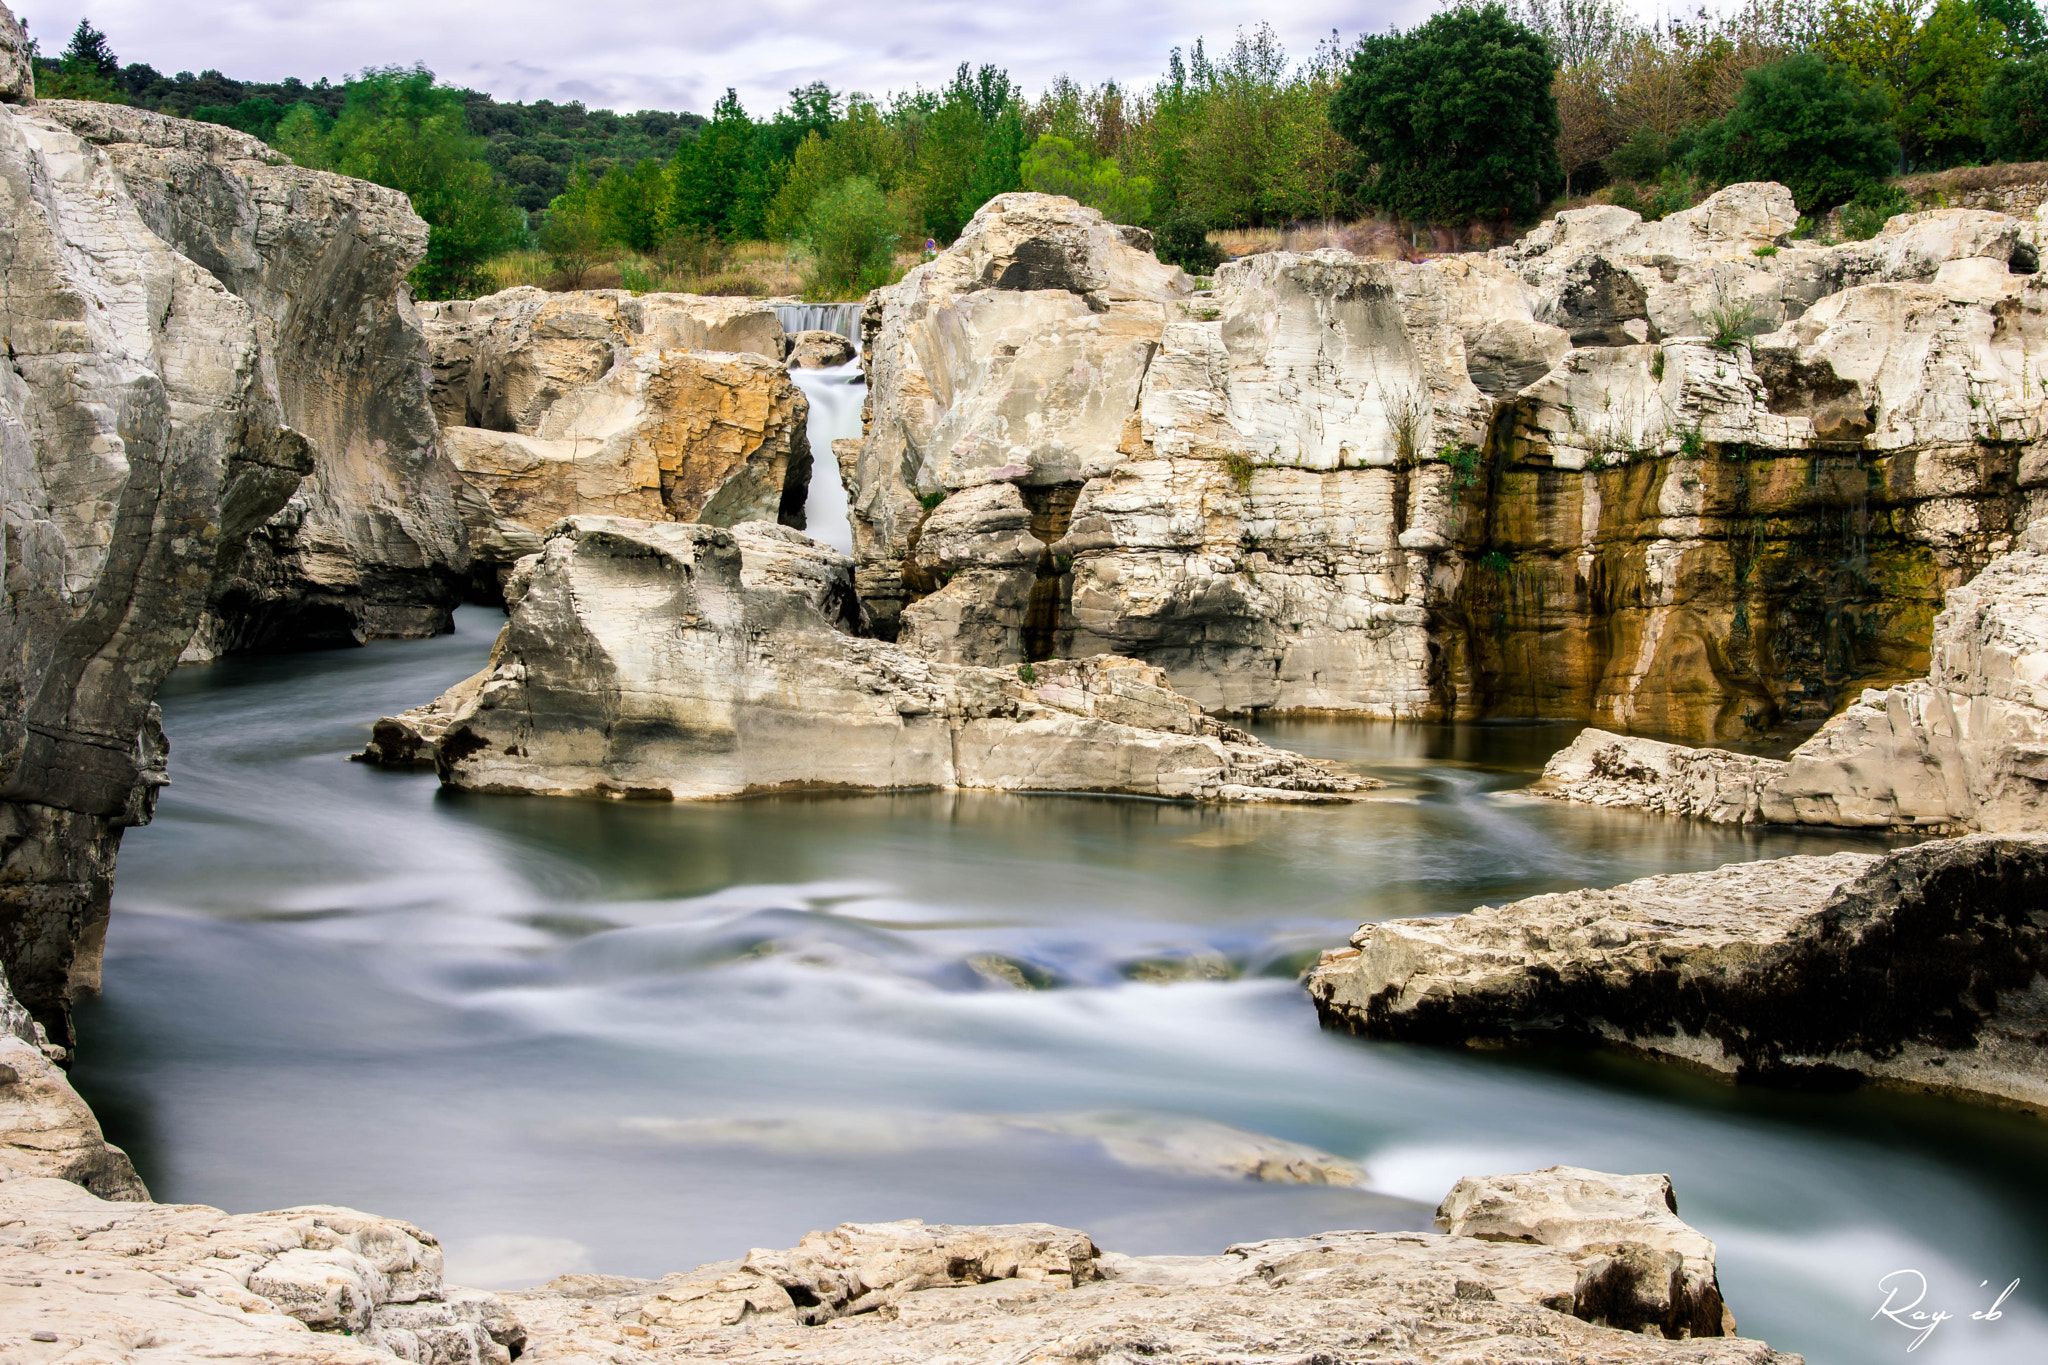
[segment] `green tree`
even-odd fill
[[[1993,74],[1984,92],[1983,107],[1988,134],[1986,141],[1987,155],[1996,160],[2021,161],[2048,158],[2048,55],[2039,55],[2005,63]]]
[[[863,177],[853,177],[834,185],[817,198],[808,215],[803,242],[813,261],[804,285],[807,297],[831,299],[855,296],[893,281],[893,252],[903,230],[899,213],[873,182]]]
[[[2014,53],[2024,56],[2039,55],[2048,51],[2048,24],[2034,0],[1973,0],[1974,8],[1985,19],[1997,22],[2006,33],[2008,43]]]
[[[1882,95],[1902,149],[1910,160],[1945,162],[1974,157],[1983,143],[1980,113],[1984,85],[2009,48],[2003,23],[1987,16],[1972,0],[1941,0],[1926,12],[1925,0],[1832,0],[1815,44],[1820,55],[1841,68],[1858,85]]]
[[[81,18],[67,47],[54,68],[44,65],[37,73],[37,94],[43,98],[87,100],[125,105],[129,99],[118,83],[121,68],[105,34],[92,26],[88,18]]]
[[[1019,102],[1011,101],[989,127],[982,143],[973,172],[962,191],[958,207],[963,225],[990,200],[1000,194],[1025,188],[1022,165],[1030,140]],[[1139,218],[1117,220],[1139,222]]]
[[[540,246],[569,289],[580,288],[593,267],[607,238],[605,227],[591,199],[586,183],[580,175],[572,178],[572,188],[552,204],[539,233]]]
[[[670,187],[665,167],[649,157],[631,168],[612,166],[587,193],[590,215],[608,240],[618,242],[644,253],[654,251],[668,235],[670,220]]]
[[[1564,182],[1557,150],[1559,119],[1551,87],[1557,70],[1543,38],[1510,19],[1499,4],[1442,12],[1413,31],[1362,39],[1331,101],[1331,126],[1357,149],[1362,178],[1359,199],[1409,217],[1461,222],[1477,217],[1533,214]]]
[[[1723,183],[1771,179],[1789,186],[1801,211],[1816,214],[1852,198],[1866,182],[1888,174],[1898,158],[1898,145],[1888,125],[1886,97],[1875,89],[1859,89],[1843,70],[1808,52],[1748,72],[1740,97],[1727,116],[1701,129],[1691,155],[1696,170]]]
[[[483,285],[481,266],[487,258],[510,245],[521,221],[484,158],[482,141],[468,131],[461,92],[435,83],[432,71],[417,67],[370,69],[347,85],[343,111],[328,135],[311,145],[301,144],[319,166],[404,191],[430,230],[426,258],[414,272],[414,287],[426,298],[459,297]]]
[[[1149,222],[1154,188],[1145,176],[1126,178],[1115,160],[1099,158],[1065,138],[1047,134],[1038,138],[1021,159],[1020,168],[1023,188],[1042,193],[1064,195],[1102,212],[1109,222],[1139,224]]]
[[[68,72],[95,74],[110,81],[120,74],[120,63],[112,50],[105,34],[92,26],[88,18],[82,17],[75,29],[69,44],[61,56],[61,63]]]
[[[913,146],[913,168],[907,177],[908,201],[925,232],[945,242],[956,238],[978,204],[969,204],[982,177],[984,145],[1016,93],[1005,72],[986,65],[975,71],[963,62],[946,90],[924,108],[909,106],[903,110]]]
[[[711,121],[679,152],[671,166],[671,220],[674,224],[698,227],[732,240],[755,234],[741,231],[749,214],[748,195],[756,189],[756,127],[730,87],[715,105]],[[766,200],[758,208],[765,215]],[[751,224],[757,234],[761,224]]]

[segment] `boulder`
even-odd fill
[[[272,477],[290,502],[257,528],[231,528],[212,611],[192,655],[357,643],[371,637],[419,638],[450,630],[468,554],[455,499],[458,475],[440,450],[422,362],[425,345],[407,277],[426,251],[427,229],[403,193],[344,176],[300,168],[256,139],[218,125],[97,102],[49,101],[39,108],[107,155],[152,231],[243,299],[254,314],[262,384],[275,395],[286,423],[310,443],[311,473],[300,483],[301,462],[283,462]]]
[[[1346,949],[1325,952],[1307,984],[1325,1027],[1377,1038],[1485,1045],[1516,1039],[1582,1040],[1672,1061],[1742,1082],[1829,1087],[1860,1081],[2048,1112],[2048,1067],[2038,1041],[2048,1014],[2048,838],[1975,835],[1881,855],[1846,853],[1736,864],[1714,871],[1649,878],[1613,888],[1546,895],[1449,917],[1364,924]]]
[[[15,104],[35,102],[33,71],[31,59],[32,52],[25,33],[10,11],[0,6],[0,103]]]
[[[791,368],[813,369],[834,368],[849,364],[857,358],[857,349],[851,340],[835,332],[812,329],[798,332],[789,337],[789,348],[786,364]]]
[[[965,788],[1123,793],[1196,800],[1337,800],[1374,783],[1277,749],[1205,716],[1154,668],[1112,657],[1022,665],[1011,671],[933,663],[891,644],[844,633],[851,566],[843,556],[782,527],[754,524],[735,529],[576,516],[550,530],[541,553],[520,563],[507,585],[511,617],[471,698],[437,705],[437,761],[444,784],[481,791],[693,799],[795,789]],[[413,727],[418,737],[378,742],[382,752],[416,753],[430,741],[424,722],[400,717],[385,724]]]
[[[1531,792],[1566,800],[1703,818],[1719,823],[1763,822],[1946,832],[2048,833],[2048,692],[2040,681],[2048,676],[2048,521],[2029,528],[2018,550],[1995,559],[1977,578],[1952,591],[1934,626],[1929,677],[1883,690],[1866,690],[1781,762],[1587,731],[1552,759]]]
[[[95,1117],[55,1062],[66,1050],[50,1043],[44,1030],[12,996],[0,974],[0,1182],[23,1179],[54,1179],[72,1182],[107,1200],[144,1201],[150,1197],[123,1149],[107,1142]]]
[[[326,1365],[386,1365],[395,1358],[427,1365],[507,1365],[526,1343],[525,1331],[499,1297],[443,1284],[441,1248],[432,1236],[407,1223],[329,1205],[233,1216],[206,1206],[103,1201],[74,1185],[53,1179],[22,1178],[0,1183],[0,1216],[8,1227],[12,1291],[0,1305],[0,1329],[12,1339],[54,1343],[110,1362],[228,1358]]]
[[[237,539],[278,511],[305,463],[306,442],[287,425],[264,366],[262,334],[251,306],[153,232],[110,154],[80,137],[48,106],[0,105],[0,323],[10,360],[0,371],[0,512],[7,548],[7,591],[0,613],[0,957],[18,999],[62,1047],[71,1043],[67,1004],[75,990],[95,988],[120,829],[147,820],[164,776],[164,746],[152,699],[216,594],[216,569]]]

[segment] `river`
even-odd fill
[[[245,1210],[329,1201],[408,1218],[442,1238],[453,1280],[509,1288],[575,1269],[653,1276],[848,1220],[1052,1221],[1126,1252],[1212,1252],[1232,1241],[1345,1227],[1419,1228],[1457,1175],[1565,1164],[1672,1174],[1685,1216],[1720,1242],[1724,1287],[1745,1331],[1825,1365],[1911,1360],[1996,1365],[2048,1358],[2047,1125],[2008,1114],[1878,1092],[1813,1096],[1731,1088],[1675,1069],[1591,1053],[1464,1052],[1362,1042],[1321,1033],[1294,974],[1366,918],[1453,912],[1530,894],[1763,857],[1876,845],[1837,835],[1708,828],[1515,796],[1575,726],[1552,724],[1432,726],[1326,721],[1263,725],[1267,738],[1386,777],[1388,798],[1340,808],[1202,809],[1153,801],[934,793],[669,805],[472,796],[346,761],[374,718],[426,699],[483,663],[499,617],[465,607],[451,637],[180,669],[162,694],[174,778],[152,823],[124,841],[101,998],[81,1006],[78,1084],[159,1197]],[[1363,1165],[1364,1189],[1247,1180],[1216,1171],[1236,1133],[1301,1143]],[[1899,1326],[1873,1318],[1881,1275],[1910,1267],[1932,1278],[1929,1303],[1955,1314],[1910,1358]],[[832,435],[858,428],[858,372],[805,373],[822,473]],[[825,477],[810,508],[815,532],[844,546],[844,506]],[[1994,1321],[1970,1321],[2013,1278],[2022,1284]]]

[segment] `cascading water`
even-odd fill
[[[806,534],[849,554],[853,551],[847,495],[832,448],[833,438],[859,436],[861,428],[861,409],[867,392],[859,362],[821,370],[793,369],[790,376],[806,394],[810,404],[807,433],[813,458],[811,481],[805,507]]]
[[[858,347],[860,343],[858,332],[864,301],[812,304],[776,304],[775,308],[785,334],[805,330],[820,330],[832,332],[851,340]]]

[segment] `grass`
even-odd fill
[[[760,298],[804,296],[804,261],[781,243],[745,242],[731,246],[720,269],[705,273],[668,265],[655,258],[622,247],[609,248],[577,279],[557,269],[544,252],[529,249],[506,252],[486,262],[483,269],[494,291],[524,285],[553,290],[582,289],[626,289],[637,293],[664,292]],[[918,252],[898,253],[896,263],[898,277],[921,258]],[[839,301],[819,298],[812,302]]]

